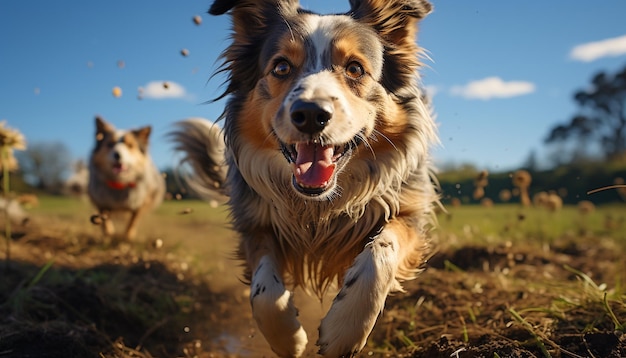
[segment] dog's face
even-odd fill
[[[125,183],[132,182],[139,178],[144,173],[147,160],[148,139],[151,131],[151,127],[145,127],[135,130],[128,131],[115,129],[112,125],[108,123],[99,117],[96,117],[96,144],[92,154],[92,161],[95,169],[108,180],[112,181]]]
[[[403,89],[415,86],[418,49],[414,41],[416,22],[430,11],[430,4],[424,1],[389,1],[385,0],[353,1],[351,11],[345,15],[319,15],[299,9],[297,1],[218,1],[213,4],[210,13],[221,14],[232,8],[234,23],[234,43],[225,51],[226,67],[231,73],[228,92],[238,97],[231,102],[244,102],[236,107],[235,124],[238,134],[261,150],[280,150],[284,156],[281,165],[290,166],[293,188],[304,197],[320,200],[332,197],[336,191],[339,175],[361,157],[367,156],[371,159],[378,151],[393,150],[395,138],[405,129],[408,114],[399,107]]]

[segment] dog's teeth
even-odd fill
[[[320,187],[316,186],[308,185],[298,181],[299,182],[297,182],[300,187],[307,189],[316,189],[327,186],[328,185],[328,181],[323,182]]]

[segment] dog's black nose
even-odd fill
[[[315,134],[321,132],[328,123],[332,116],[333,107],[331,103],[322,101],[311,102],[300,100],[296,100],[291,107],[291,121],[298,130],[304,133],[311,134]]]
[[[119,153],[120,152],[115,151],[114,153],[113,151],[113,156],[114,160],[119,161],[121,157]]]

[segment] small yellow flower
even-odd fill
[[[9,172],[18,169],[18,163],[13,154],[14,150],[26,150],[26,142],[23,135],[19,131],[6,126],[6,120],[2,120],[0,123],[0,151],[3,152],[0,161],[0,169],[6,168]]]
[[[0,123],[0,147],[8,147],[15,150],[26,150],[26,142],[24,137],[19,131],[6,126],[6,120],[2,120]]]

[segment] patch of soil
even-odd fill
[[[98,238],[83,234],[73,236],[70,241],[48,225],[46,229],[30,228],[11,243],[11,262],[0,261],[0,357],[163,357],[186,356],[199,349],[217,352],[211,356],[221,357],[218,337],[232,324],[238,324],[237,320],[232,320],[233,296],[226,292],[214,292],[206,281],[180,264],[176,257],[153,248],[125,243],[106,243]]]
[[[430,260],[428,268],[418,279],[405,284],[406,293],[389,297],[385,312],[373,334],[373,340],[391,346],[399,357],[427,358],[432,357],[626,357],[626,336],[623,332],[624,327],[617,327],[615,319],[623,325],[626,320],[626,295],[618,290],[611,303],[602,295],[616,293],[592,281],[616,284],[625,267],[620,257],[621,251],[609,241],[573,242],[567,239],[545,248],[502,246],[490,248],[475,246],[466,246],[438,253]],[[613,319],[606,305],[612,309]]]

